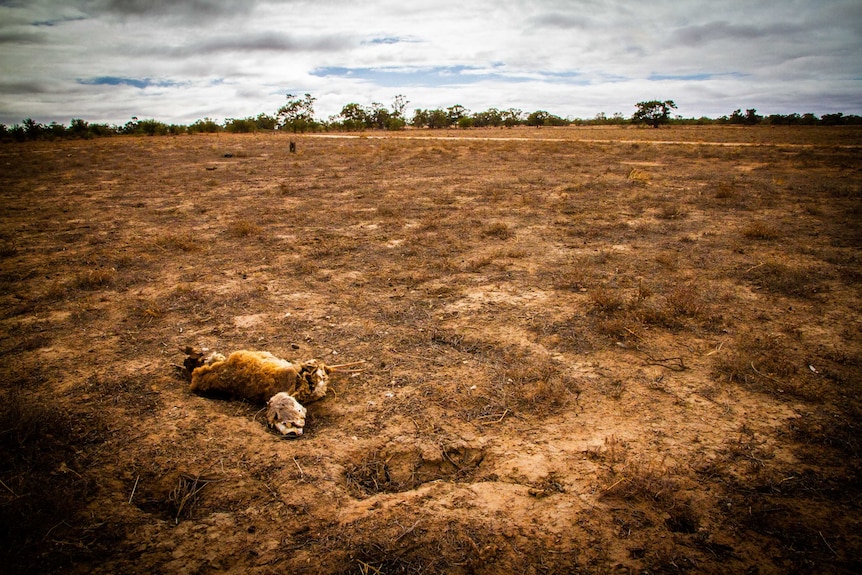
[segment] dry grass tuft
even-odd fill
[[[761,288],[773,293],[792,297],[809,298],[822,291],[822,285],[816,273],[810,270],[792,267],[776,262],[768,262],[750,268],[742,273],[742,277]]]
[[[490,237],[503,240],[509,239],[515,236],[515,232],[511,229],[509,225],[503,222],[496,222],[486,227],[482,232],[482,237]]]
[[[2,240],[0,243],[0,258],[6,258],[13,257],[18,254],[18,250],[17,246],[15,242],[10,240]]]
[[[531,411],[540,404],[543,410],[551,412],[567,405],[581,393],[576,382],[562,373],[560,366],[549,357],[516,350],[504,354],[495,390],[502,405],[515,407]]]
[[[247,220],[240,220],[232,223],[227,229],[228,235],[237,239],[250,237],[251,236],[256,236],[260,234],[262,230],[260,226]]]
[[[181,518],[187,518],[191,517],[195,505],[200,501],[201,493],[206,486],[219,479],[202,477],[199,474],[194,476],[185,474],[181,474],[178,479],[178,483],[168,496],[168,501],[175,511],[174,521],[177,525]]]
[[[190,232],[184,232],[180,233],[167,233],[156,238],[155,244],[158,248],[171,251],[194,252],[201,249],[200,241]]]
[[[632,168],[628,174],[627,179],[631,184],[636,185],[644,185],[648,184],[651,179],[650,173],[636,168]]]
[[[626,302],[624,297],[618,290],[603,286],[600,286],[588,292],[588,296],[591,303],[596,311],[607,316],[613,315],[625,308]]]
[[[115,268],[99,268],[80,273],[72,282],[70,287],[74,289],[87,290],[98,290],[109,286],[114,283],[117,273]]]
[[[823,380],[807,369],[803,358],[787,339],[788,337],[775,334],[745,333],[737,338],[736,344],[729,348],[725,346],[721,353],[714,355],[712,372],[714,377],[720,381],[739,383],[760,391],[779,396],[791,396],[815,402],[825,401]]]
[[[659,210],[657,216],[660,219],[673,220],[685,218],[687,215],[685,208],[681,205],[677,203],[670,203],[662,206]]]
[[[742,234],[746,239],[765,240],[773,240],[780,237],[780,232],[776,227],[764,221],[759,220],[750,223],[742,230]]]
[[[385,460],[380,453],[376,452],[365,455],[360,462],[348,464],[345,470],[345,476],[348,486],[357,497],[366,497],[380,493],[398,492],[402,491],[402,487],[398,482],[393,480],[387,460]]]

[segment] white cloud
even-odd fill
[[[761,113],[830,112],[862,113],[862,7],[857,0],[799,0],[758,2],[646,2],[594,0],[484,0],[470,3],[448,0],[421,4],[381,0],[360,3],[344,0],[264,0],[240,2],[229,0],[30,0],[0,1],[0,122],[13,123],[27,117],[65,122],[74,117],[121,124],[133,115],[186,123],[206,115],[219,119],[274,112],[284,101],[285,92],[314,94],[318,113],[324,119],[348,103],[390,102],[395,94],[406,94],[413,108],[445,107],[459,103],[477,112],[490,107],[546,110],[562,116],[591,117],[599,112],[631,114],[637,100],[675,99],[683,116],[728,114],[737,108],[757,107]]]

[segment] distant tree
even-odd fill
[[[387,122],[386,129],[392,131],[398,130],[402,130],[406,126],[406,122],[403,118],[392,115]]]
[[[550,114],[546,121],[546,125],[553,126],[568,126],[571,122],[568,120],[554,114]]]
[[[488,110],[481,112],[474,113],[471,118],[472,122],[475,127],[500,127],[503,123],[503,115],[497,108],[489,108]]]
[[[823,114],[820,118],[820,124],[824,126],[858,126],[862,120],[859,116],[852,114],[845,115],[840,112],[833,114]]]
[[[637,111],[633,114],[632,119],[634,123],[646,123],[651,125],[655,128],[659,128],[663,124],[669,123],[670,109],[678,108],[672,100],[660,101],[654,100],[652,101],[640,102],[636,104]]]
[[[248,118],[239,119],[229,118],[225,120],[224,126],[224,130],[230,133],[255,133],[258,129],[258,125],[253,117],[246,117]]]
[[[102,123],[88,123],[87,125],[89,136],[86,137],[106,137],[115,135],[119,133],[119,129],[117,127]]]
[[[816,115],[812,113],[806,113],[801,116],[801,125],[816,125],[819,121]]]
[[[67,131],[69,135],[75,138],[90,139],[93,135],[90,130],[88,123],[82,119],[71,119],[68,131]]]
[[[139,135],[156,136],[167,135],[169,132],[169,126],[161,122],[154,119],[145,119],[137,122],[137,127],[134,133]],[[204,121],[198,120],[198,122],[212,121],[208,119]],[[218,128],[218,124],[214,125]]]
[[[445,111],[439,108],[427,111],[427,127],[434,129],[439,129],[451,127],[451,122],[450,115]]]
[[[290,130],[294,132],[304,132],[315,128],[314,111],[314,103],[317,99],[313,97],[307,92],[302,99],[292,94],[287,94],[287,98],[288,102],[277,111],[277,125],[279,129],[286,130]]]
[[[459,124],[461,119],[469,114],[469,110],[459,104],[450,107],[446,109],[448,120],[449,120],[448,124],[449,126]]]
[[[538,110],[528,115],[525,125],[538,127],[543,126],[564,126],[570,124],[567,120],[543,110]]]
[[[444,110],[438,108],[429,112],[429,128],[434,128],[438,129],[451,127],[452,119],[451,115]]]
[[[37,122],[31,118],[28,118],[23,121],[23,129],[27,140],[38,140],[42,138],[47,128],[42,124]]]
[[[381,129],[387,129],[392,115],[390,111],[381,103],[377,102],[373,102],[367,110],[367,117],[372,128]]]
[[[276,129],[277,125],[277,119],[274,117],[264,113],[261,113],[254,119],[258,129],[263,130],[272,130]]]
[[[436,129],[448,128],[457,120],[453,120],[454,117],[459,117],[456,109],[460,109],[462,116],[466,109],[462,106],[455,106],[446,110],[440,109],[428,110],[416,109],[411,123],[416,128],[426,127]]]
[[[745,125],[756,125],[760,123],[763,119],[762,115],[758,115],[756,109],[747,109],[745,117]]]
[[[128,122],[118,129],[119,132],[123,134],[134,134],[138,124],[138,116],[134,116]]]
[[[399,94],[395,96],[393,100],[392,111],[392,117],[406,123],[406,118],[404,114],[406,107],[409,102],[404,95]]]
[[[821,125],[832,126],[841,125],[845,123],[845,119],[843,113],[835,113],[831,114],[825,114],[821,116]]]
[[[419,109],[415,109],[413,117],[410,124],[417,128],[427,127],[429,123],[429,119],[430,115],[428,110]]]
[[[215,133],[220,132],[222,128],[220,124],[214,120],[208,117],[197,120],[188,127],[188,132],[193,134],[196,133]]]
[[[342,108],[339,118],[344,129],[350,131],[361,130],[367,127],[369,124],[368,116],[365,109],[357,103],[349,103]]]
[[[18,142],[22,142],[26,141],[27,137],[27,132],[24,127],[18,124],[14,124],[9,130],[9,132],[12,138],[13,139]]]
[[[798,125],[801,121],[801,116],[797,113],[787,114],[789,115],[775,114],[771,114],[765,118],[765,122],[772,125]]]
[[[522,120],[523,113],[520,109],[514,108],[510,108],[500,113],[503,118],[503,123],[506,127],[510,128],[520,124]]]
[[[549,112],[542,110],[538,110],[529,114],[526,121],[526,126],[533,126],[537,127],[544,126],[546,121],[550,116]]]
[[[758,123],[762,120],[762,116],[758,116],[755,109],[748,109],[744,115],[740,109],[736,109],[728,118],[728,122],[732,124],[749,125],[754,125]]]
[[[45,133],[48,134],[50,139],[64,139],[67,135],[67,131],[66,126],[53,121],[50,125],[45,128]]]

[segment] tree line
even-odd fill
[[[29,118],[11,126],[0,124],[0,141],[4,142],[64,139],[83,139],[119,135],[151,136],[225,132],[240,133],[281,130],[295,133],[333,131],[400,130],[410,127],[436,129],[459,128],[511,128],[517,126],[571,126],[644,124],[656,128],[666,125],[737,125],[744,126],[767,125],[818,126],[862,125],[862,116],[834,113],[817,116],[812,113],[803,113],[760,115],[756,109],[737,109],[730,114],[716,118],[686,118],[670,113],[677,107],[672,100],[640,102],[634,105],[638,110],[629,118],[618,112],[611,116],[601,113],[589,119],[559,117],[544,110],[538,110],[528,113],[516,108],[500,109],[492,108],[479,112],[472,112],[461,105],[432,109],[415,109],[411,117],[405,114],[409,101],[402,95],[395,96],[390,107],[376,101],[369,105],[350,103],[344,106],[340,113],[323,120],[315,118],[314,105],[316,98],[307,93],[303,97],[287,93],[287,102],[273,115],[263,113],[242,119],[230,118],[221,123],[209,118],[200,119],[188,125],[168,124],[152,119],[133,118],[122,126],[87,122],[78,118],[72,119],[68,126],[54,122],[46,125]]]

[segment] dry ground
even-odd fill
[[[849,573],[862,571],[860,445],[862,178],[860,129],[527,129],[438,133],[439,139],[297,137],[298,153],[289,155],[286,134],[117,139],[0,146],[0,377],[0,533],[4,570],[27,573],[364,573]],[[257,406],[193,396],[177,367],[185,344],[267,350],[288,359],[369,360],[365,373],[335,378],[331,395],[310,407],[306,435],[290,442],[266,430]]]

